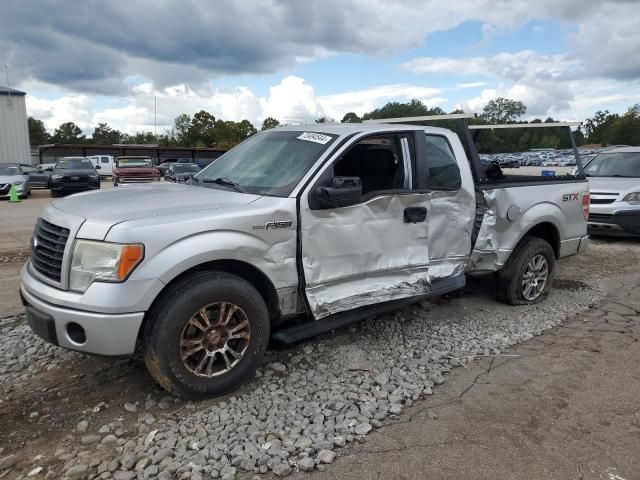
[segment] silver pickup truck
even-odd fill
[[[374,124],[314,124],[273,129],[250,137],[193,177],[190,184],[156,184],[77,195],[50,203],[36,223],[30,259],[22,270],[21,293],[32,330],[48,341],[71,350],[107,356],[131,355],[140,347],[150,373],[167,390],[187,398],[202,398],[231,392],[254,374],[272,337],[290,343],[376,313],[464,287],[466,274],[495,274],[499,299],[513,305],[543,301],[552,287],[555,260],[587,249],[588,184],[583,177],[487,177],[474,148],[468,157],[458,135],[447,129],[410,125]]]

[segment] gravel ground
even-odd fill
[[[0,319],[0,432],[6,443],[0,448],[0,478],[62,478],[169,479],[232,478],[262,473],[285,477],[294,470],[324,470],[349,442],[364,441],[369,431],[382,427],[385,419],[401,416],[402,410],[430,394],[455,369],[480,356],[500,356],[511,346],[528,340],[597,302],[602,296],[599,280],[635,267],[640,259],[640,246],[634,242],[595,242],[589,255],[560,262],[555,291],[542,305],[509,308],[492,300],[490,281],[471,281],[464,296],[421,303],[315,339],[304,344],[285,349],[273,347],[254,381],[232,396],[200,403],[182,402],[167,396],[147,378],[139,360],[105,362],[47,345],[32,334],[20,316]]]

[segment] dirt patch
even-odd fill
[[[554,289],[572,291],[576,291],[589,288],[586,283],[578,280],[566,279],[556,279],[553,283]]]

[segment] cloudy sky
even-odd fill
[[[565,120],[582,120],[600,109],[623,112],[629,104],[640,102],[640,0],[394,0],[234,0],[122,0],[70,2],[63,0],[3,0],[0,6],[0,64],[8,64],[11,86],[27,91],[28,113],[43,120],[50,130],[65,121],[75,121],[89,134],[98,121],[126,131],[154,130],[154,95],[157,99],[158,131],[171,126],[176,114],[206,109],[222,119],[248,119],[257,125],[270,115],[288,123],[310,121],[323,115],[340,120],[348,110],[361,114],[389,101],[418,98],[430,106],[478,112],[489,99],[504,96],[524,101],[531,116],[550,116]]]

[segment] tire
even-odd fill
[[[145,363],[149,372],[158,383],[170,392],[186,399],[195,400],[209,398],[230,393],[254,375],[262,360],[270,335],[269,315],[264,299],[254,287],[242,278],[224,272],[200,272],[188,276],[171,287],[150,311],[143,337],[143,347]],[[228,328],[207,328],[208,335],[203,327],[208,324],[200,313],[203,308],[213,326],[224,307],[225,316],[231,312]],[[241,334],[247,334],[247,327],[237,328],[246,321],[248,325],[248,337],[224,339],[234,328]],[[183,359],[183,355],[191,349],[195,352]],[[235,359],[230,350],[240,354]]]
[[[55,191],[51,190],[51,196],[52,198],[56,198],[60,197],[60,192]]]
[[[497,300],[512,305],[523,305],[540,303],[545,300],[551,290],[555,271],[555,256],[551,245],[546,241],[537,237],[525,236],[513,252],[506,265],[497,275]],[[541,280],[546,267],[546,278],[541,286]],[[529,278],[525,285],[525,275]],[[535,283],[535,288],[531,285]]]

